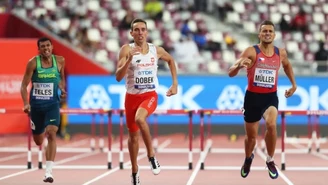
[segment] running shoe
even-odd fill
[[[158,175],[160,172],[161,171],[159,162],[157,160],[155,157],[150,157],[149,160],[152,171],[154,175]]]
[[[53,183],[54,179],[51,173],[50,172],[46,172],[45,175],[44,180],[42,181],[46,182]]]
[[[139,170],[139,166],[138,169],[137,173],[133,174],[135,173],[132,173],[131,178],[131,185],[140,185],[141,184],[140,181]]]
[[[241,169],[241,176],[244,178],[246,178],[248,175],[250,171],[251,166],[254,156],[254,154],[252,154],[250,158],[245,158],[244,164],[243,165]]]
[[[270,161],[272,162],[266,162],[267,168],[268,166],[268,171],[270,178],[275,179],[279,178],[278,177],[278,172],[276,168],[276,166],[274,162],[275,161]]]

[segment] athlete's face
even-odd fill
[[[52,54],[53,46],[51,42],[49,41],[43,41],[45,42],[40,42],[39,45],[39,52],[42,56],[47,57],[51,56]]]
[[[271,25],[262,25],[260,29],[259,35],[258,36],[261,42],[267,44],[271,44],[273,41],[275,37],[275,31],[273,26]]]
[[[134,23],[131,31],[130,32],[131,36],[133,37],[135,42],[142,42],[146,41],[148,34],[147,28],[145,23],[141,22],[136,22],[138,23]]]

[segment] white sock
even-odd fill
[[[268,163],[274,161],[273,158],[274,157],[268,156],[267,157],[266,163],[267,161]]]
[[[50,172],[52,172],[52,168],[54,163],[53,161],[46,161],[46,172],[52,173]]]

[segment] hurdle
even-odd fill
[[[201,110],[156,110],[154,113],[153,127],[154,131],[154,136],[153,145],[156,150],[156,153],[188,153],[188,165],[184,166],[162,166],[163,169],[174,170],[189,170],[193,169],[193,154],[198,153],[200,154],[200,169],[204,170],[227,169],[237,169],[237,167],[226,167],[218,166],[214,167],[208,166],[205,167],[204,161],[208,153],[238,153],[243,154],[245,149],[213,148],[211,145],[211,116],[222,116],[226,115],[241,116],[242,112],[239,110],[221,110],[203,109]],[[120,169],[127,169],[128,166],[124,164],[124,154],[129,150],[123,147],[124,123],[125,110],[121,109],[102,110],[94,109],[62,109],[59,111],[63,114],[79,115],[83,114],[92,116],[91,131],[92,136],[90,140],[90,148],[82,148],[78,149],[74,148],[73,150],[79,150],[76,152],[86,153],[86,155],[93,154],[97,152],[107,152],[107,164],[101,165],[61,165],[65,162],[61,162],[59,165],[55,164],[54,169],[112,169],[112,153],[119,153],[119,161],[118,165]],[[188,125],[188,147],[184,148],[164,148],[158,147],[157,116],[160,115],[188,116],[189,120]],[[285,143],[293,142],[297,142],[295,137],[293,140],[287,138],[286,123],[286,116],[308,115],[308,116],[313,118],[314,127],[312,124],[311,127],[316,133],[315,136],[311,130],[311,139],[307,138],[307,142],[312,141],[311,146],[315,141],[317,151],[323,153],[328,152],[324,149],[320,149],[320,143],[326,142],[326,138],[317,139],[320,135],[318,130],[319,126],[319,116],[324,116],[328,115],[328,111],[279,111],[279,115],[281,116],[281,140],[282,144],[281,149],[277,149],[276,152],[281,154],[281,169],[286,171],[285,153],[292,153],[299,154],[308,152],[308,150],[292,149],[285,149]],[[28,148],[11,150],[5,147],[0,147],[0,152],[26,152],[27,149],[27,165],[12,165],[0,166],[0,168],[11,169],[22,169],[27,167],[29,169],[33,168],[32,159],[32,152],[38,152],[38,168],[42,170],[42,147],[34,148],[31,145],[32,135],[29,131],[27,140],[28,144]],[[108,116],[108,146],[106,149],[104,146],[105,141],[100,141],[104,134],[101,130],[99,142],[100,150],[96,150],[95,143],[95,115],[100,115],[100,127],[103,131],[104,116]],[[200,115],[200,120],[199,125],[200,131],[199,136],[200,144],[200,148],[193,147],[193,119],[195,115]],[[119,116],[119,142],[115,148],[112,142],[112,121],[113,116]],[[2,114],[6,113],[11,114],[23,114],[22,111],[18,109],[14,110],[1,108],[0,113]],[[66,148],[59,148],[58,152],[71,152]],[[138,166],[142,169],[149,168],[149,166]],[[140,152],[146,152],[145,148],[140,148]],[[300,170],[295,167],[287,167],[289,169]],[[30,120],[26,115],[29,127],[30,129]],[[205,121],[207,115],[207,132]],[[205,139],[205,135],[207,136],[207,140]],[[203,142],[207,142],[206,146]]]
[[[281,117],[281,149],[276,149],[276,153],[281,153],[281,170],[286,170],[286,154],[304,154],[310,152],[312,144],[315,143],[316,149],[317,152],[326,153],[326,150],[320,150],[320,143],[326,143],[328,139],[324,138],[320,138],[319,131],[319,122],[318,120],[319,116],[324,116],[328,115],[328,111],[324,111],[320,110],[316,111],[292,111],[286,110],[288,111],[280,111],[278,113]],[[287,138],[286,120],[286,116],[292,116],[290,115],[296,116],[305,115],[309,116],[308,128],[314,128],[313,131],[309,130],[308,138],[304,139],[292,138]],[[218,116],[231,115],[241,116],[242,112],[239,110],[199,110],[201,118],[201,125],[205,124],[204,123],[204,115],[208,114],[213,116],[214,115]],[[237,153],[244,154],[244,149],[215,148],[210,148],[210,153]],[[285,146],[286,143],[297,143],[295,142],[301,143],[308,144],[308,149],[286,149]],[[311,116],[315,118],[314,127],[311,121]],[[295,167],[290,167],[288,168],[290,169],[302,170]],[[213,167],[205,168],[214,170],[219,168]],[[201,139],[201,146],[204,146],[204,140]],[[201,129],[201,135],[204,135],[204,129]],[[264,151],[265,145],[262,144],[262,151]],[[202,162],[201,169],[204,169],[204,165]],[[261,143],[264,143],[263,137],[262,135],[262,139]],[[262,124],[262,128],[264,128],[265,124]],[[265,129],[261,129],[263,134],[264,130]],[[258,149],[256,145],[255,150]]]
[[[193,148],[193,116],[196,112],[193,110],[175,110],[171,109],[173,110],[155,110],[154,114],[153,127],[154,133],[152,142],[155,150],[155,153],[188,153],[188,165],[184,166],[162,166],[160,167],[164,169],[185,170],[189,170],[193,169],[193,153],[198,152],[199,152],[199,148],[198,150]],[[188,116],[189,120],[188,127],[188,148],[159,148],[158,146],[158,142],[157,133],[158,135],[157,126],[157,116],[159,115],[163,115],[184,116]],[[124,151],[122,142],[123,138],[123,130],[125,111],[123,110],[119,110],[120,122],[120,141],[119,162],[119,166],[121,170],[126,169],[124,165],[123,164],[124,162],[123,153],[128,151]],[[143,148],[139,148],[139,152],[145,153],[147,151]],[[149,169],[149,166],[139,166],[140,169]]]
[[[324,143],[327,142],[326,138],[318,138],[320,137],[319,132],[319,119],[318,121],[319,116],[326,116],[328,115],[328,111],[319,110],[315,111],[300,111],[297,110],[293,111],[280,111],[282,124],[282,144],[281,163],[282,161],[281,168],[282,170],[286,170],[285,157],[285,144],[288,143],[300,143],[309,144],[306,146],[308,146],[307,150],[304,150],[296,149],[300,154],[305,153],[310,153],[312,144],[315,143],[316,151],[320,153],[320,143]],[[286,122],[285,120],[286,116],[292,116],[290,115],[298,116],[303,115],[307,115],[308,117],[308,138],[306,139],[288,139],[287,136]],[[315,119],[314,124],[312,124],[311,118],[313,115]],[[316,128],[312,131],[312,125]],[[290,153],[288,152],[286,151],[286,153]],[[322,153],[324,152],[326,151],[322,151]]]
[[[92,115],[90,147],[88,148],[57,147],[57,153],[90,153],[97,152],[95,149],[96,141],[95,137],[96,133],[96,128],[95,117],[97,114],[101,116],[100,119],[100,136],[98,140],[99,144],[99,148],[101,152],[104,152],[104,135],[103,131],[104,123],[104,116],[107,115],[108,117],[108,131],[109,135],[108,140],[108,149],[106,150],[108,155],[106,165],[93,165],[89,167],[91,169],[112,169],[112,159],[111,155],[112,139],[111,135],[112,131],[112,110],[92,109],[93,110],[81,109],[60,109],[60,114],[79,115]],[[36,147],[32,147],[32,135],[31,122],[29,116],[26,116],[27,120],[28,128],[30,128],[26,131],[27,137],[27,147],[0,147],[0,152],[4,152],[23,153],[27,151],[27,166],[21,165],[0,165],[0,170],[1,168],[10,169],[33,169],[32,158],[32,154],[37,151],[38,157],[38,168],[41,169],[43,168],[43,146],[46,147],[47,145],[47,139],[45,139],[44,144]],[[0,114],[25,114],[21,109],[17,109],[0,108]],[[56,166],[55,164],[54,168],[67,169],[88,168],[87,166],[82,166],[62,165]]]
[[[285,131],[285,143],[292,144],[307,144],[307,150],[302,150],[306,153],[311,153],[313,144],[315,144],[316,152],[320,152],[320,144],[325,143],[327,142],[327,138],[324,138],[320,137],[319,116],[324,116],[328,113],[325,111],[287,111],[284,116],[284,119],[286,116],[297,115],[307,115],[308,119],[308,138],[304,138],[288,137],[287,134],[287,128]],[[261,131],[263,134],[261,142],[261,148],[264,153],[265,151],[264,133],[265,125],[261,124]],[[327,153],[328,151],[327,150],[323,150],[322,153]],[[281,114],[283,113],[282,111]]]

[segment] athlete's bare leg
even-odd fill
[[[146,119],[148,115],[148,111],[145,109],[141,107],[137,109],[135,120],[140,130],[141,134],[143,138],[144,143],[146,147],[147,151],[148,158],[150,157],[154,157],[154,151],[152,145],[152,140],[148,124],[146,121]]]
[[[42,145],[45,135],[45,133],[40,133],[42,134],[33,134],[33,139],[36,145],[38,146]]]
[[[265,140],[268,156],[272,158],[274,156],[276,144],[277,134],[276,123],[278,112],[278,111],[274,106],[270,106],[265,112],[263,115],[264,118],[266,122],[266,127]]]
[[[58,130],[58,127],[53,125],[49,125],[46,127],[46,131],[48,140],[48,144],[46,150],[46,161],[54,161],[55,159],[57,146],[56,143],[56,134]]]
[[[129,152],[132,168],[132,173],[137,173],[138,169],[137,162],[137,158],[139,150],[139,131],[135,132],[129,132],[128,145]]]
[[[251,123],[245,122],[245,128],[246,136],[244,141],[245,151],[245,157],[247,158],[251,157],[251,156],[256,144],[256,139],[258,134],[259,122],[259,121]]]

